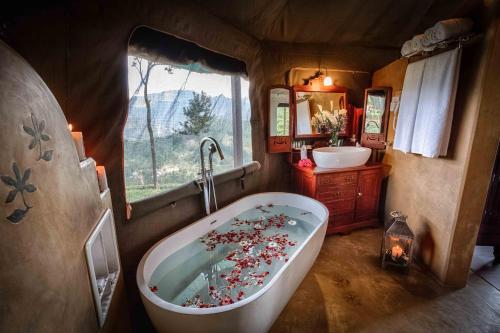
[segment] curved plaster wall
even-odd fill
[[[0,209],[0,332],[90,332],[99,331],[92,297],[84,250],[86,240],[106,208],[111,208],[110,191],[99,193],[94,161],[90,159],[80,163],[63,112],[52,94],[40,77],[22,58],[4,44],[0,42]],[[124,310],[123,283],[120,278],[104,330],[116,331],[116,312]]]

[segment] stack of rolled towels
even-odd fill
[[[437,22],[434,26],[428,29],[422,34],[417,35],[403,44],[401,51],[402,56],[408,56],[423,51],[432,51],[438,43],[467,34],[473,29],[473,21],[468,18],[455,18]]]

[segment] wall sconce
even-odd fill
[[[332,86],[333,82],[332,83],[332,78],[329,76],[325,76],[323,81],[323,85],[326,86]]]
[[[325,75],[320,71],[318,70],[313,77],[309,78],[307,84],[313,87],[312,88],[312,89],[317,90],[321,90],[322,87],[327,86],[332,86],[333,82],[332,77]]]
[[[332,86],[333,84],[332,78],[327,74],[327,69],[325,69],[325,75],[323,79],[323,85],[326,86]]]

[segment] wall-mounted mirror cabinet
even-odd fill
[[[290,87],[281,85],[279,86],[272,86],[269,91],[269,126],[268,149],[270,153],[274,153],[291,152],[291,102],[292,104],[291,95]]]
[[[348,127],[347,116],[347,93],[345,88],[337,87],[324,87],[319,90],[313,90],[312,85],[306,85],[302,86],[293,86],[294,96],[294,110],[293,114],[294,124],[294,138],[324,138],[330,136],[327,117],[331,120],[335,117],[339,115],[345,116],[344,124],[344,128]]]
[[[389,87],[377,87],[373,88],[365,89],[365,97],[363,118],[362,125],[362,131],[361,142],[363,146],[378,149],[385,149],[386,144],[387,130],[392,89]]]

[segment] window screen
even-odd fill
[[[125,161],[125,177],[127,201],[133,202],[176,187],[196,179],[200,170],[199,153],[199,141],[206,136],[212,136],[219,142],[226,158],[221,161],[215,158],[215,173],[230,169],[250,161],[252,156],[250,118],[249,83],[241,74],[221,74],[198,62],[181,65],[177,63],[156,62],[134,55],[128,55],[129,101],[128,117],[124,131]]]

